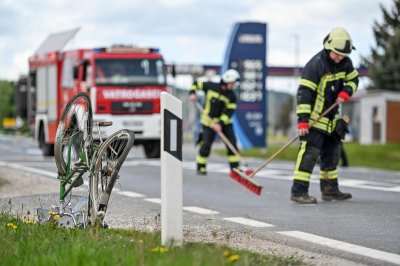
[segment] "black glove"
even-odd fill
[[[349,133],[348,125],[349,119],[348,117],[345,117],[338,120],[334,131],[337,135],[339,138],[343,140],[345,137],[346,133]]]

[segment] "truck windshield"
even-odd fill
[[[97,59],[95,62],[95,82],[97,86],[101,85],[110,86],[121,85],[125,86],[146,85],[165,85],[166,81],[163,61],[159,59]]]

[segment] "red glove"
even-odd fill
[[[302,129],[307,128],[308,130],[309,124],[308,122],[298,122],[297,127],[299,128],[297,129]]]
[[[348,93],[345,91],[341,91],[338,95],[338,97],[342,98],[343,100],[347,102],[348,100],[349,102],[350,97]]]

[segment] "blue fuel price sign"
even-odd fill
[[[265,85],[266,81],[266,33],[267,25],[264,23],[237,23],[234,27],[228,45],[225,58],[221,72],[231,68],[236,69],[239,73],[241,78],[239,84],[235,90],[238,106],[234,116],[234,127],[238,140],[243,148],[262,147],[266,147],[266,119],[267,115],[266,106],[266,97],[267,97]]]

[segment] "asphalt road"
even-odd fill
[[[319,200],[318,205],[301,205],[290,202],[291,175],[294,165],[290,163],[277,161],[272,163],[253,178],[263,186],[262,196],[256,196],[228,177],[228,165],[225,158],[214,155],[210,156],[207,176],[196,176],[194,159],[197,151],[192,144],[185,144],[183,151],[183,207],[200,214],[214,213],[226,221],[238,224],[238,230],[244,230],[248,227],[256,227],[274,231],[288,243],[316,252],[323,252],[348,258],[360,257],[359,261],[368,264],[400,264],[400,172],[379,171],[372,169],[350,167],[339,169],[341,190],[352,193],[353,199],[346,201],[323,202],[320,198],[317,168],[314,173],[310,191],[310,195],[316,196]],[[117,186],[121,190],[157,203],[160,198],[160,160],[146,160],[140,147],[134,147],[120,173],[120,177]],[[0,136],[0,161],[19,164],[24,166],[56,173],[54,159],[50,157],[43,157],[31,138]],[[255,169],[261,164],[262,160],[248,159],[251,168]],[[167,169],[172,171],[180,169]]]

